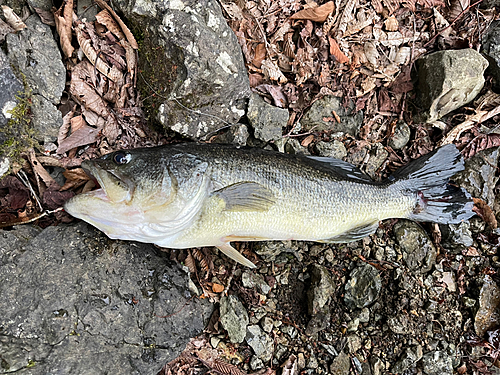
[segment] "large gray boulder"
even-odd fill
[[[112,241],[82,221],[78,225],[49,227],[40,233],[29,226],[0,233],[0,359],[2,372],[15,372],[19,374],[154,374],[182,351],[189,340],[201,332],[212,311],[212,304],[192,296],[188,288],[188,276],[177,265],[173,265],[152,245],[129,242]]]
[[[139,83],[148,94],[160,99],[157,103],[149,103],[158,110],[156,116],[165,127],[191,138],[199,139],[229,123],[236,123],[245,113],[246,101],[250,95],[250,89],[241,49],[233,32],[228,26],[222,14],[221,8],[216,0],[114,0],[113,6],[122,12],[140,33],[142,38],[139,56],[143,81]]]

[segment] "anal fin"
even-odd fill
[[[376,222],[365,225],[362,225],[351,229],[341,234],[328,239],[322,240],[316,242],[333,243],[343,243],[355,241],[363,238],[373,233],[378,229],[379,225],[378,221]]]
[[[224,243],[226,244],[215,246],[226,255],[235,261],[241,264],[250,268],[256,268],[256,266],[235,249],[228,243]]]

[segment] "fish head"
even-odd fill
[[[175,197],[177,189],[173,185],[168,169],[164,167],[162,160],[146,149],[117,151],[99,158],[82,162],[82,167],[95,181],[100,188],[74,196],[65,203],[65,210],[73,216],[88,222],[104,232],[111,238],[130,239],[140,240],[134,232],[139,225],[150,219],[149,215],[158,216],[161,207],[168,207]]]

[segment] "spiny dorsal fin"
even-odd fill
[[[225,244],[217,246],[216,247],[226,255],[235,261],[241,264],[250,268],[256,268],[256,266],[235,249],[228,243]]]
[[[307,158],[311,159],[317,162],[321,165],[331,170],[336,174],[347,178],[356,180],[360,181],[373,183],[373,180],[363,173],[360,169],[353,165],[340,159],[336,159],[328,157],[312,156],[307,156]]]
[[[214,194],[224,200],[225,204],[225,211],[266,211],[276,202],[273,194],[267,187],[255,182],[239,182],[216,191]]]

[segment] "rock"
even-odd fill
[[[415,368],[417,363],[423,356],[422,347],[419,345],[411,348],[407,348],[398,360],[394,365],[391,370],[392,373],[399,374],[404,373],[407,369]]]
[[[389,327],[391,331],[397,334],[411,334],[411,333],[408,329],[408,323],[409,325],[408,316],[403,313],[399,313],[395,316],[393,316],[389,317],[387,322]]]
[[[349,356],[343,352],[341,352],[332,362],[330,366],[330,374],[333,375],[348,375],[349,373],[351,361]]]
[[[248,129],[246,125],[238,123],[230,127],[228,131],[216,137],[213,141],[215,143],[232,144],[238,146],[245,146],[247,142],[249,135]]]
[[[484,278],[484,283],[480,291],[479,304],[479,308],[476,314],[474,326],[476,334],[482,338],[487,331],[495,328],[500,320],[500,288],[492,278],[488,274]]]
[[[248,106],[247,118],[250,124],[254,129],[254,133],[255,137],[265,142],[274,141],[278,140],[282,138],[282,130],[287,124],[289,115],[288,110],[276,107],[264,101],[258,94],[252,93]]]
[[[246,340],[248,344],[254,351],[255,355],[265,362],[269,361],[272,357],[273,353],[273,339],[267,334],[257,325],[251,325],[247,327]]]
[[[366,174],[372,178],[372,179],[376,179],[378,170],[383,164],[389,155],[389,154],[385,149],[381,143],[377,143],[372,146],[370,153],[370,157],[366,165],[365,170]]]
[[[10,160],[6,157],[0,156],[0,179],[6,174],[9,172],[10,168]]]
[[[402,149],[409,141],[411,133],[410,127],[403,121],[399,121],[396,125],[395,130],[394,128],[394,133],[389,140],[388,144],[391,148],[395,149]]]
[[[473,245],[473,241],[472,234],[470,230],[470,224],[468,221],[458,224],[439,224],[442,236],[442,243],[443,247],[447,249],[451,249],[461,251],[468,248]]]
[[[342,107],[342,98],[331,96],[325,96],[315,102],[301,120],[301,123],[305,131],[310,131],[314,126],[314,131],[317,132],[327,130],[332,130],[335,132],[340,132],[347,133],[357,137],[363,121],[363,112],[361,111],[354,113],[355,109],[355,104],[351,100],[347,108]],[[340,117],[340,123],[337,123],[332,117],[332,110]],[[325,119],[332,119],[332,121],[325,121]]]
[[[344,300],[347,306],[352,309],[355,308],[363,308],[373,303],[377,298],[381,288],[381,280],[380,275],[376,268],[370,265],[363,263],[362,265],[357,267],[351,272],[349,281],[346,283]]]
[[[442,351],[434,351],[425,354],[422,358],[422,362],[423,372],[428,375],[453,375],[452,359],[446,352]]]
[[[383,373],[385,373],[385,368],[384,364],[382,360],[376,356],[371,356],[370,358],[370,362],[372,370],[373,375],[380,375]]]
[[[228,332],[229,338],[232,343],[240,343],[244,341],[246,334],[247,326],[249,322],[248,314],[242,303],[240,301],[237,296],[233,295],[223,296],[220,301],[220,321],[224,329]]]
[[[59,130],[63,123],[62,114],[52,103],[40,95],[33,95],[31,109],[33,115],[32,118],[32,123],[38,134],[36,137],[41,141],[46,144],[57,140]]]
[[[361,339],[358,335],[354,334],[349,334],[347,337],[347,346],[349,353],[353,354],[357,352],[362,347],[362,343]]]
[[[255,371],[264,367],[263,361],[255,355],[251,357],[250,364],[250,368]]]
[[[416,223],[406,220],[400,220],[393,228],[395,237],[401,248],[403,259],[410,270],[416,272],[425,273],[430,271],[435,262],[437,254],[436,250],[431,240],[423,229]]]
[[[500,177],[496,177],[496,167],[500,161],[500,148],[496,147],[481,151],[465,162],[465,170],[453,176],[453,180],[468,191],[473,197],[480,198],[487,202],[490,207],[493,207],[495,200],[495,196],[494,189],[499,178]]]
[[[310,315],[314,315],[321,311],[335,291],[335,285],[331,277],[328,269],[315,263],[311,268],[310,275],[311,273],[311,284],[309,290],[307,291],[308,303],[308,312]]]
[[[488,72],[491,73],[495,80],[496,85],[499,86],[500,84],[500,22],[496,21],[491,24],[482,44],[482,50],[483,54],[489,62]]]
[[[42,23],[37,15],[32,15],[26,21],[27,28],[17,33],[9,34],[6,39],[7,43],[8,57],[12,65],[20,71],[25,79],[28,86],[32,91],[32,103],[31,110],[33,115],[32,119],[33,125],[36,130],[35,138],[41,142],[52,142],[56,140],[59,128],[62,124],[62,116],[55,106],[59,103],[66,81],[66,72],[59,48],[53,37],[50,27]]]
[[[345,147],[343,143],[337,140],[331,142],[327,142],[321,141],[316,144],[315,147],[316,152],[321,156],[334,158],[337,159],[342,159],[347,156],[347,152]]]
[[[434,52],[417,60],[418,87],[417,94],[422,112],[418,115],[416,121],[425,122],[433,122],[454,110],[472,101],[481,90],[485,82],[483,74],[488,65],[488,61],[473,49],[463,49],[461,50],[449,50]]]
[[[273,321],[271,318],[266,316],[261,320],[261,324],[262,328],[266,333],[270,333],[272,331],[274,324],[273,326]]]
[[[81,222],[76,225],[49,227],[37,235],[38,230],[15,229],[0,236],[2,295],[0,302],[0,313],[2,366],[20,374],[75,373],[88,373],[90,362],[95,373],[121,372],[131,374],[146,374],[157,373],[165,363],[177,357],[190,339],[201,332],[213,309],[209,303],[200,299],[192,299],[187,287],[188,275],[151,245],[131,242],[111,241],[87,224]]]
[[[141,45],[141,58],[139,62],[139,68],[143,73],[146,84],[141,88],[148,93],[162,93],[155,105],[159,112],[153,115],[167,128],[194,139],[199,139],[229,124],[237,123],[245,113],[246,102],[251,92],[241,50],[234,33],[227,25],[218,2],[214,0],[139,1],[117,0],[113,4],[131,23],[133,29],[139,30],[143,39]]]
[[[250,271],[244,271],[242,275],[242,282],[244,287],[247,288],[257,289],[260,293],[264,294],[268,294],[271,288],[270,287],[265,281],[263,276],[259,274],[256,274]]]

